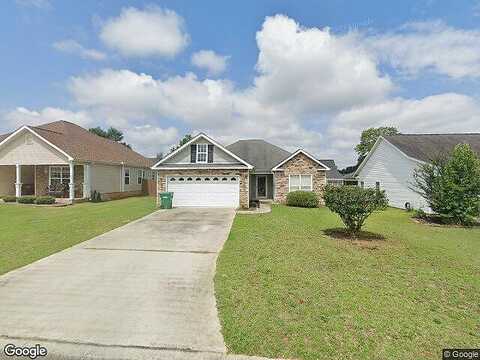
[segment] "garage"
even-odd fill
[[[167,177],[167,191],[174,193],[173,202],[173,207],[231,207],[235,208],[239,207],[239,176],[202,176],[188,175],[186,176],[173,176]]]

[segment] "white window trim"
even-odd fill
[[[299,178],[299,186],[298,184],[299,189],[297,190],[293,190],[296,191],[300,190],[303,191],[313,191],[313,175],[311,174],[290,174],[289,177],[289,192],[291,192],[291,177],[294,176],[298,176]],[[309,176],[310,178],[310,190],[304,190],[300,188],[302,188],[302,184],[301,180],[302,176]]]
[[[207,163],[208,161],[208,144],[206,143],[199,143],[197,144],[196,145],[196,163]],[[205,161],[200,161],[199,158],[199,154],[205,154]],[[199,152],[199,146],[205,146],[205,152]]]
[[[125,168],[124,171],[124,177],[123,181],[124,185],[130,185],[131,184],[130,169],[131,168]],[[128,177],[128,184],[127,184],[126,180]]]
[[[144,173],[143,175],[143,170],[139,169],[137,169],[137,185],[142,185],[143,181]]]
[[[49,186],[51,186],[52,174],[52,168],[64,168],[68,169],[67,173],[68,173],[69,184],[71,182],[70,175],[70,169],[68,165],[67,166],[63,165],[55,165],[53,166],[49,166],[49,173],[48,182]],[[60,178],[60,182],[63,183],[63,170],[60,170],[61,177]]]

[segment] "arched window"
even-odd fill
[[[184,181],[185,179],[182,177],[177,180],[181,181]]]
[[[228,180],[225,176],[224,178],[223,176],[222,181],[228,181]]]

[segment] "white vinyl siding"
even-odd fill
[[[213,153],[213,158],[214,164],[239,164],[239,161],[223,151],[223,150],[216,146],[214,146]],[[187,147],[168,160],[166,160],[165,164],[189,164],[191,155],[190,150],[190,146]],[[193,143],[196,144],[208,144],[205,139],[199,139]]]
[[[294,191],[302,190],[305,191],[312,191],[313,187],[313,180],[312,175],[289,175],[289,192]]]
[[[404,155],[392,145],[382,140],[367,161],[364,166],[360,171],[358,176],[361,186],[375,188],[378,182],[381,189],[385,190],[391,206],[404,209],[406,202],[409,202],[413,208],[422,208],[426,211],[429,211],[427,204],[422,197],[409,188],[413,182],[413,171],[419,164],[418,162],[408,158]]]

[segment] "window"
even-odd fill
[[[142,184],[144,175],[144,170],[142,170],[138,169],[137,172],[137,184],[140,185]]]
[[[70,171],[69,166],[51,166],[50,168],[49,185],[51,185],[56,186],[61,184],[68,185],[70,182]]]
[[[130,170],[129,168],[125,168],[124,171],[124,183],[125,185],[129,185],[130,183]]]
[[[155,171],[151,171],[151,180],[155,180]]]
[[[364,181],[361,181],[360,185],[361,183],[361,188],[364,188]]]
[[[295,191],[299,190],[308,191],[312,191],[312,175],[290,175],[289,178],[289,191]]]
[[[197,163],[205,163],[207,162],[207,158],[208,148],[207,144],[197,144]]]
[[[379,191],[380,189],[380,182],[377,181],[376,184],[376,190]]]

